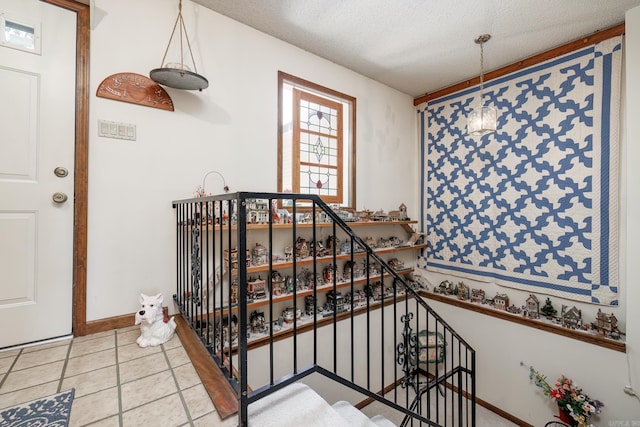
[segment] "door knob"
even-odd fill
[[[58,177],[63,178],[61,177],[65,177],[68,175],[68,171],[66,168],[62,167],[56,167],[54,170],[54,174]]]
[[[53,194],[52,199],[54,202],[59,204],[63,203],[67,201],[68,197],[66,194],[59,192],[57,192]]]

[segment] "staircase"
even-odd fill
[[[380,417],[364,418],[351,406],[342,402],[332,406],[297,383],[307,376],[317,374],[385,407],[381,412],[370,406],[372,413],[383,413],[403,427],[416,423],[437,427],[475,426],[475,351],[422,298],[419,284],[410,281],[382,258],[382,254],[357,235],[341,217],[316,195],[241,192],[230,194],[175,201],[177,280],[174,302],[224,375],[238,398],[239,426],[359,426],[394,425]],[[248,224],[248,211],[258,205],[267,207],[290,206],[291,224],[275,224],[275,216],[266,210],[263,224]],[[267,251],[266,264],[252,265],[250,249],[253,245],[248,230],[261,235]],[[335,272],[339,262],[353,266],[357,262],[362,268],[359,276],[352,271],[339,281]],[[282,305],[286,301],[293,305],[286,310],[294,320],[288,329],[281,329],[285,316]],[[280,268],[291,272],[283,291],[282,282],[274,279]],[[263,333],[249,343],[249,331]],[[261,272],[262,280],[251,280],[251,274]],[[318,295],[325,295],[327,302],[321,305]],[[284,255],[276,257],[276,248],[282,248]],[[406,391],[404,399],[399,398],[398,389]],[[321,275],[329,268],[329,280]],[[326,237],[327,247],[319,245]],[[308,317],[302,322],[302,309]]]
[[[393,423],[384,417],[379,415],[369,418],[347,401],[340,401],[330,406],[320,395],[304,384],[300,383],[294,383],[254,403],[249,406],[249,425],[263,427],[297,427],[301,426],[310,427],[396,427]]]

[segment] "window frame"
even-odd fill
[[[283,124],[284,98],[283,93],[284,85],[287,84],[310,93],[336,101],[350,104],[349,112],[345,114],[343,122],[349,129],[347,138],[343,143],[343,150],[348,151],[347,162],[342,164],[342,173],[348,176],[346,183],[349,188],[344,188],[343,181],[339,182],[340,191],[349,193],[346,203],[338,203],[345,209],[355,209],[356,203],[356,98],[351,96],[278,70],[278,141],[277,166],[278,170],[277,187],[279,192],[283,192],[284,173],[290,173],[283,170],[284,164],[284,133]]]

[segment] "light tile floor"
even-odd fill
[[[237,425],[237,417],[231,417],[222,422],[216,411],[178,337],[160,346],[140,348],[135,342],[140,332],[139,327],[131,327],[82,337],[27,347],[0,351],[0,409],[75,388],[75,398],[72,406],[70,426],[121,427],[148,425],[167,427],[176,426],[215,426],[228,427]]]
[[[163,427],[191,426],[196,427],[237,427],[237,416],[232,416],[223,421],[218,415],[178,337],[160,346],[141,348],[134,342],[140,334],[139,327],[134,326],[127,328],[71,339],[4,351],[0,351],[0,409],[75,388],[75,398],[72,406],[70,427],[123,427],[149,425]],[[478,406],[478,426],[509,427],[513,424]],[[384,412],[388,409],[371,404],[362,411],[369,415],[382,414],[393,420],[393,416]]]

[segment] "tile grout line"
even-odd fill
[[[60,393],[62,388],[63,380],[64,382],[65,375],[69,360],[71,351],[74,341],[72,338],[68,346],[66,357],[65,357],[63,365],[59,382],[56,393]]]
[[[178,395],[181,401],[187,417],[188,423],[191,426],[193,426],[193,420],[187,404],[180,388],[180,386],[168,356],[166,352],[164,344],[161,344],[162,355],[163,354],[165,358],[176,387]]]
[[[22,348],[21,348],[18,353],[19,354],[16,354],[14,359],[12,363],[5,374],[4,374],[2,379],[0,382],[0,389],[1,389],[12,370],[15,366],[19,358],[22,354],[24,349]]]
[[[123,416],[122,407],[123,409],[122,398],[121,384],[120,373],[119,353],[118,340],[118,332],[119,331],[115,330],[115,355],[116,361],[115,359],[116,365],[115,363],[116,369],[116,383],[118,398],[118,414],[119,426],[123,426]]]

